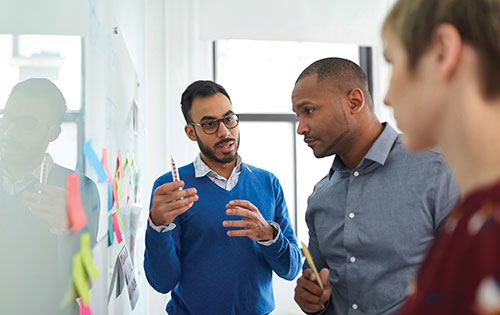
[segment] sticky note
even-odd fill
[[[73,264],[72,277],[76,290],[78,294],[86,305],[89,305],[90,301],[90,291],[89,293],[90,288],[86,277],[82,261],[80,251],[73,256]]]
[[[80,305],[78,307],[79,315],[92,315],[92,309],[90,308],[90,304],[88,305],[84,305],[86,304],[82,302],[84,301],[80,301]]]
[[[131,185],[132,184],[128,183],[128,187],[127,191],[128,189],[127,196],[127,206],[129,207],[133,207],[134,205],[133,198],[132,200]]]
[[[119,225],[117,219],[116,213],[113,213],[112,218],[113,227],[118,243],[120,243],[122,242],[122,238]]]
[[[113,217],[114,216],[110,215],[108,217],[108,247],[112,245],[114,241],[114,237],[113,232],[114,234],[113,225]]]
[[[131,164],[136,173],[138,172],[137,166],[136,164],[135,153],[132,153],[131,155],[132,159]]]
[[[120,209],[118,207],[116,213],[118,223],[120,228],[120,230],[123,234],[124,232],[124,230],[122,222],[120,213]]]
[[[107,159],[108,161],[107,154],[107,150],[106,148],[102,148],[102,153],[101,162],[105,171],[106,174],[108,178],[107,182],[110,183],[112,179],[109,169]]]
[[[87,159],[92,167],[96,172],[98,176],[99,182],[106,182],[108,179],[104,168],[102,164],[99,160],[96,154],[91,145],[90,141],[89,141],[85,143],[84,148],[84,154]]]
[[[110,211],[113,207],[113,193],[112,182],[111,182],[107,184],[108,188],[107,190],[108,192],[108,211]]]
[[[85,305],[82,301],[79,306],[79,315],[92,315],[92,313],[90,305]]]
[[[126,167],[130,167],[131,166],[130,161],[130,155],[128,151],[126,154],[126,157],[123,168],[124,170],[124,171],[128,168]]]
[[[121,185],[119,177],[120,179],[120,177],[118,173],[116,173],[116,184],[118,193],[118,197],[121,198],[122,198],[123,194],[122,193]]]
[[[90,242],[90,235],[88,232],[84,233],[80,236],[80,252],[84,267],[92,282],[96,280],[99,276],[99,272],[96,267],[93,261],[92,256]]]
[[[119,204],[118,199],[116,185],[116,178],[113,178],[112,185],[112,189],[113,201],[116,205],[118,209],[119,208]]]
[[[121,154],[120,150],[118,150],[117,155],[117,161],[116,170],[118,173],[119,171],[120,177],[124,177],[125,174],[124,173],[123,165],[121,159]]]
[[[73,230],[77,232],[87,225],[87,219],[83,207],[81,200],[80,194],[79,181],[79,174],[69,174],[66,179],[66,194],[67,210],[70,223]]]

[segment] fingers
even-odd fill
[[[39,183],[35,184],[35,189],[41,194],[42,194],[55,198],[65,198],[66,192],[67,191],[63,188],[48,184],[37,184]]]
[[[229,208],[226,210],[226,214],[230,216],[238,216],[242,217],[246,219],[255,219],[256,217],[256,212],[253,212],[243,208],[237,207],[235,208]]]
[[[247,221],[241,220],[225,220],[227,221],[223,221],[223,226],[226,227],[231,227],[248,228],[253,228],[257,225],[255,224]]]
[[[329,269],[327,268],[322,268],[319,273],[320,279],[324,286],[328,285],[329,287]]]
[[[170,182],[157,187],[153,194],[153,203],[150,215],[151,219],[155,225],[168,225],[179,215],[191,208],[194,202],[198,200],[197,190],[194,188],[179,190],[179,188],[184,187],[184,181],[180,181],[176,182]]]
[[[294,298],[297,304],[306,312],[314,313],[323,310],[325,303],[328,299],[324,301],[325,293],[319,286],[316,281],[316,277],[311,269],[306,269],[301,277],[297,281],[297,285],[295,289],[295,294]],[[331,296],[331,291],[329,293]]]
[[[157,194],[166,194],[183,188],[185,184],[183,180],[179,181],[170,182],[160,185],[162,186],[157,187],[154,193]]]
[[[257,211],[258,213],[258,208],[248,201],[246,200],[231,200],[226,206],[227,209],[235,207],[239,207],[244,208],[250,211]]]

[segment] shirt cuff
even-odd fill
[[[161,233],[162,232],[172,231],[176,226],[174,222],[170,223],[168,226],[162,225],[156,226],[152,221],[150,216],[148,216],[148,220],[150,227],[154,229],[156,231]]]
[[[276,243],[280,236],[281,232],[281,231],[280,227],[278,223],[272,221],[268,221],[268,222],[273,228],[273,229],[277,230],[277,233],[275,238],[271,240],[267,241],[258,241],[259,244],[265,246],[269,246],[275,243]]]

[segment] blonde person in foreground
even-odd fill
[[[383,26],[384,55],[392,66],[392,76],[385,103],[393,107],[398,126],[404,132],[406,145],[413,150],[423,150],[436,145],[440,146],[458,182],[463,198],[460,204],[450,215],[430,250],[417,279],[410,287],[410,295],[401,310],[401,314],[452,315],[469,314],[500,314],[500,83],[500,0],[403,0],[397,2],[388,16]]]

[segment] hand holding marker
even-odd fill
[[[171,155],[171,158],[172,174],[174,182],[176,181],[180,181],[180,178],[177,167],[176,168],[176,163],[173,157],[173,155]],[[181,190],[181,187],[179,187],[179,190]]]
[[[319,285],[323,290],[324,288],[324,287],[321,281],[319,274],[317,270],[310,254],[306,246],[302,241],[301,243],[303,252],[309,265],[316,276],[316,279]]]

